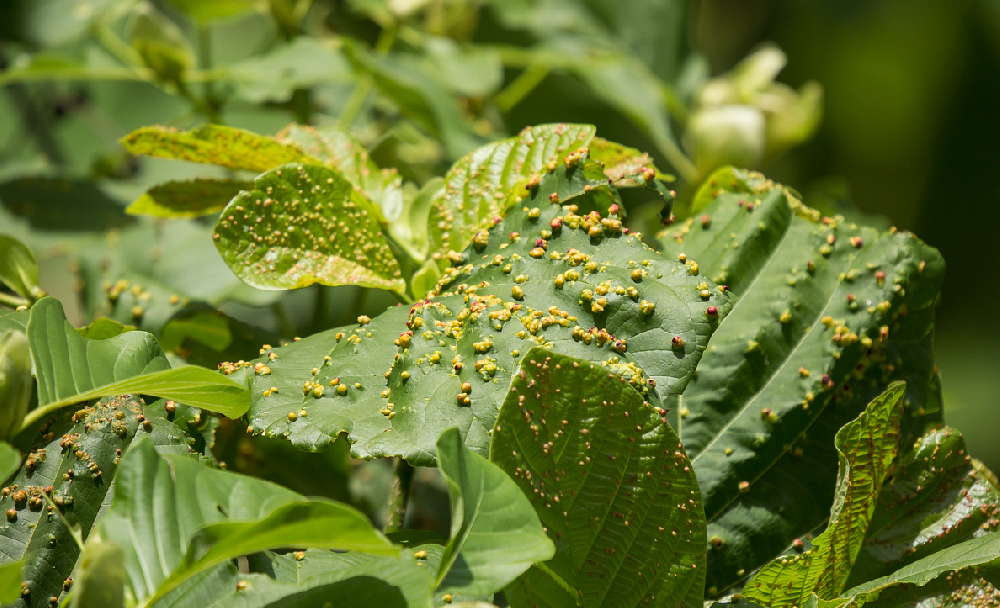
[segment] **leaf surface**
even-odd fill
[[[181,131],[172,128],[156,126],[137,129],[121,140],[128,153],[184,160],[191,162],[213,164],[228,168],[262,172],[281,164],[315,161],[297,149],[280,143],[269,137],[244,130],[225,126],[208,124],[197,127],[189,131]]]
[[[253,190],[242,192],[229,203],[217,223],[213,237],[219,253],[237,276],[250,285],[263,289],[295,289],[318,283],[326,285],[354,285],[399,291],[405,288],[397,260],[384,236],[384,221],[378,208],[353,188],[352,184],[338,171],[323,166],[298,164],[281,166],[258,176]]]
[[[893,384],[885,393],[871,403],[864,414],[838,432],[836,442],[840,461],[837,493],[827,529],[814,541],[811,549],[802,555],[773,561],[754,576],[743,591],[749,600],[776,608],[801,605],[814,593],[824,599],[833,599],[842,591],[862,545],[889,467],[897,453],[904,384]]]
[[[507,588],[506,595],[512,606],[698,606],[702,604],[705,563],[704,543],[705,523],[698,486],[682,445],[662,414],[620,376],[590,362],[534,348],[526,353],[496,423],[490,459],[502,467],[530,498],[556,548],[555,558],[533,568]]]
[[[193,217],[218,213],[242,190],[253,189],[253,183],[243,180],[219,179],[195,179],[186,181],[173,181],[155,186],[132,203],[125,211],[132,215],[143,215],[162,218]]]
[[[25,298],[30,298],[36,296],[39,290],[38,285],[38,269],[34,254],[24,243],[6,234],[0,234],[0,283],[4,284],[17,294]]]
[[[0,565],[24,560],[24,581],[29,592],[13,603],[18,608],[49,607],[49,597],[66,598],[64,581],[72,575],[81,552],[68,525],[78,529],[83,541],[89,537],[96,520],[108,507],[121,453],[138,438],[148,436],[158,451],[173,453],[188,453],[190,440],[174,422],[170,421],[162,405],[148,405],[128,396],[100,400],[75,411],[59,411],[45,420],[40,428],[39,442],[27,447],[25,459],[16,473],[4,486],[10,489],[6,496],[0,496],[0,512],[14,511],[15,517],[8,516],[0,532]],[[59,515],[49,515],[45,491],[51,485],[50,498]]]

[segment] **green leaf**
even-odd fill
[[[274,436],[285,436],[304,448],[317,449],[341,432],[347,432],[355,455],[364,459],[399,454],[415,465],[432,465],[436,458],[435,442],[443,431],[457,425],[468,447],[482,455],[488,452],[492,427],[522,353],[538,344],[603,365],[627,377],[652,400],[683,390],[716,325],[729,309],[728,298],[713,287],[703,296],[701,285],[705,280],[692,265],[659,257],[634,235],[624,233],[618,216],[581,216],[550,202],[549,193],[556,193],[562,201],[595,209],[615,198],[607,183],[587,193],[554,189],[550,181],[574,190],[581,183],[566,176],[570,169],[563,166],[544,178],[534,193],[482,236],[427,300],[407,310],[391,309],[392,321],[380,317],[343,335],[339,344],[331,343],[331,335],[313,336],[286,348],[301,352],[304,341],[316,346],[309,359],[296,367],[270,365],[270,352],[256,362],[268,366],[271,374],[255,381],[249,420],[252,430]],[[536,260],[538,240],[547,233],[548,252]],[[275,365],[287,361],[284,349],[274,349]],[[467,401],[459,396],[465,383],[471,386]],[[271,385],[281,390],[259,398]],[[308,417],[297,416],[300,408],[308,409]],[[601,237],[589,236],[600,225]]]
[[[155,186],[132,203],[125,211],[131,215],[143,215],[166,218],[181,217],[196,217],[220,212],[232,198],[242,190],[253,189],[253,183],[245,181],[222,179],[195,179],[187,181],[173,181]]]
[[[196,311],[189,316],[173,319],[163,326],[159,343],[164,350],[171,351],[177,349],[188,339],[196,341],[216,351],[221,351],[227,348],[233,340],[232,333],[229,328],[229,322],[225,316],[213,310]]]
[[[0,440],[9,440],[19,431],[28,409],[32,394],[32,357],[28,338],[18,330],[8,330],[0,334]]]
[[[814,593],[823,599],[833,599],[842,591],[862,545],[889,467],[897,453],[904,384],[893,385],[869,405],[864,414],[837,433],[836,443],[840,462],[837,498],[831,511],[829,527],[813,542],[812,548],[802,555],[774,560],[754,576],[744,589],[744,595],[750,600],[777,608],[801,605]]]
[[[325,85],[351,82],[354,78],[350,65],[339,48],[332,47],[324,38],[309,36],[299,36],[286,44],[277,44],[265,53],[241,60],[225,67],[224,79],[232,85],[237,98],[253,103],[287,102],[297,89]]]
[[[59,232],[103,231],[133,224],[136,219],[127,215],[119,203],[95,183],[94,179],[42,177],[23,177],[0,182],[0,203],[13,215],[25,219],[32,229]],[[27,235],[23,235],[28,244],[38,250],[30,241]]]
[[[44,420],[36,436],[27,439],[34,442],[15,476],[4,485],[10,489],[6,496],[0,496],[0,513],[15,512],[13,518],[8,514],[0,531],[0,562],[5,564],[24,559],[24,580],[29,594],[27,600],[15,603],[19,608],[48,605],[49,597],[66,598],[64,582],[69,576],[80,579],[74,572],[80,553],[79,541],[88,539],[96,519],[109,505],[121,454],[138,437],[148,436],[161,452],[188,453],[190,440],[180,428],[168,419],[163,406],[145,405],[142,401],[129,397],[103,399],[75,411],[60,411]],[[47,486],[52,486],[50,497],[56,511],[50,514],[45,496]]]
[[[17,294],[25,298],[33,298],[39,295],[37,262],[31,250],[23,243],[15,238],[5,234],[0,234],[0,282],[6,285]]]
[[[497,466],[465,447],[459,429],[453,428],[443,432],[437,443],[439,467],[448,484],[452,511],[450,540],[444,550],[435,581],[437,594],[450,594],[457,599],[482,597],[498,591],[519,576],[533,564],[553,557],[556,548],[546,536],[539,519],[528,500],[514,481]]]
[[[187,580],[233,558],[265,549],[289,546],[314,546],[361,550],[381,554],[396,554],[392,545],[374,530],[362,514],[345,505],[319,501],[307,501],[299,495],[279,486],[250,477],[213,469],[191,458],[159,456],[149,442],[139,442],[123,458],[122,467],[116,480],[114,502],[99,523],[100,539],[115,543],[124,550],[129,598],[143,606],[154,605]],[[151,518],[161,513],[154,526]]]
[[[665,404],[680,415],[675,422],[694,465],[705,499],[710,536],[708,590],[712,596],[736,583],[827,519],[839,460],[832,448],[835,433],[893,380],[907,380],[907,404],[901,424],[907,443],[924,432],[920,428],[935,418],[934,362],[931,349],[934,303],[941,284],[943,265],[939,254],[908,234],[860,227],[838,218],[825,218],[800,203],[793,193],[755,173],[725,169],[711,176],[696,199],[711,201],[697,216],[658,235],[666,257],[683,255],[698,262],[701,272],[741,298],[714,334],[692,380],[681,397]]]
[[[231,269],[246,283],[262,289],[295,289],[318,283],[326,285],[358,285],[402,292],[405,287],[397,261],[385,237],[381,213],[337,170],[315,165],[284,165],[256,177],[254,190],[241,192],[224,210],[213,235],[217,249]]]
[[[590,362],[534,348],[525,354],[496,423],[490,459],[502,467],[530,498],[556,548],[555,558],[531,569],[507,588],[506,595],[512,606],[641,606],[649,602],[664,606],[701,606],[705,573],[705,522],[698,485],[682,445],[659,409],[651,405],[624,378]]]
[[[22,579],[23,561],[15,561],[0,565],[0,602],[9,603],[13,603],[20,595],[21,591]]]
[[[481,230],[489,227],[495,218],[503,215],[509,205],[507,200],[517,184],[531,176],[553,171],[558,163],[578,149],[586,146],[593,137],[595,131],[594,127],[583,125],[542,125],[526,129],[518,136],[482,147],[462,158],[446,173],[444,187],[431,203],[428,224],[431,255],[438,259],[452,252],[460,252],[470,245],[474,236]]]
[[[21,464],[21,452],[8,443],[4,442],[0,442],[0,479],[7,480],[14,472],[18,470]]]
[[[77,578],[74,582],[70,604],[70,608],[124,608],[124,592],[126,572],[124,566],[124,552],[117,544],[95,541],[86,544],[80,559]]]
[[[121,141],[126,150],[133,154],[141,154],[158,157],[185,160],[191,162],[213,164],[228,168],[262,172],[282,164],[297,162],[316,162],[297,149],[278,142],[269,137],[230,127],[209,124],[200,126],[190,131],[179,131],[173,128],[156,126],[137,129],[126,136]]]
[[[95,340],[102,340],[114,337],[119,335],[137,329],[133,326],[125,325],[115,320],[104,317],[100,317],[92,321],[87,327],[77,328],[77,332],[82,336],[88,339]]]
[[[133,330],[105,340],[89,340],[79,335],[65,319],[61,304],[53,298],[44,298],[32,307],[27,329],[37,376],[39,408],[31,413],[32,420],[63,406],[100,397],[129,393],[142,393],[168,398],[221,413],[233,418],[241,416],[249,405],[247,391],[242,384],[210,370],[193,366],[171,369],[153,335]]]
[[[168,0],[168,3],[186,13],[194,19],[201,22],[207,22],[236,16],[254,10],[256,4],[255,0]]]
[[[177,24],[150,4],[143,2],[133,7],[126,24],[126,38],[146,66],[152,70],[158,80],[180,82],[186,72],[195,66],[196,60],[194,50],[184,33]]]
[[[0,332],[5,332],[9,330],[17,330],[24,334],[30,314],[30,309],[24,309],[15,311],[0,309]]]
[[[882,594],[890,595],[894,587],[900,587],[906,591],[910,585],[920,587],[928,584],[947,573],[986,566],[1000,566],[1000,533],[991,533],[944,549],[898,570],[891,575],[877,579],[851,589],[835,600],[818,604],[826,608],[839,608],[843,606],[859,607],[878,600]],[[995,600],[996,588],[987,584],[986,597],[974,598],[984,603],[970,603],[962,605],[988,606],[991,599]],[[945,586],[946,598],[954,590],[954,586]],[[887,605],[900,605],[898,602]],[[921,590],[915,590],[919,595]]]

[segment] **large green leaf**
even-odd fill
[[[931,349],[933,313],[944,267],[939,254],[908,234],[859,227],[837,218],[825,218],[802,205],[791,192],[755,174],[725,168],[709,178],[696,199],[709,201],[698,215],[660,235],[665,253],[696,259],[703,274],[729,287],[740,299],[720,325],[683,396],[669,404],[679,415],[676,427],[692,458],[705,498],[710,538],[708,583],[710,595],[728,588],[823,522],[828,515],[837,468],[833,435],[893,380],[907,380],[907,406],[902,423],[907,442],[935,415],[937,388]]]
[[[80,553],[74,534],[87,539],[98,516],[108,508],[121,453],[137,438],[148,436],[161,452],[188,453],[190,440],[178,426],[170,422],[162,404],[151,406],[131,397],[107,398],[75,411],[59,411],[38,427],[37,443],[25,447],[26,456],[23,464],[0,495],[0,510],[7,513],[6,523],[0,530],[0,564],[4,565],[25,560],[24,581],[28,592],[14,603],[19,608],[49,608],[49,597],[65,598],[65,592],[74,588],[67,580],[73,572]]]
[[[213,235],[217,249],[235,274],[248,284],[264,289],[294,289],[317,283],[328,285],[355,285],[400,291],[405,288],[397,260],[384,235],[384,221],[378,208],[357,191],[341,173],[331,168],[315,165],[290,164],[281,166],[258,176],[253,190],[241,192],[223,211]]]
[[[472,599],[490,595],[501,589],[520,575],[533,564],[553,557],[555,548],[544,532],[538,516],[517,484],[497,466],[465,447],[458,429],[453,428],[444,432],[437,442],[439,467],[447,481],[450,492],[452,516],[450,540],[444,549],[435,582],[438,595],[449,594],[454,599]]]
[[[39,408],[31,413],[32,421],[59,407],[100,397],[129,393],[142,393],[173,399],[233,417],[240,417],[249,405],[249,396],[243,384],[207,369],[191,366],[172,369],[153,335],[133,330],[105,340],[90,340],[82,336],[66,321],[61,304],[53,298],[44,298],[32,307],[27,331],[36,372]]]
[[[664,259],[622,228],[619,214],[583,216],[550,201],[550,194],[560,201],[609,210],[616,199],[611,186],[594,187],[571,173],[587,171],[583,161],[573,169],[563,166],[542,179],[536,190],[505,218],[480,235],[430,299],[413,306],[408,319],[393,311],[398,320],[388,324],[380,318],[345,335],[339,345],[331,344],[329,336],[307,338],[318,346],[307,365],[294,370],[269,366],[270,354],[257,362],[270,367],[270,379],[256,380],[250,422],[254,430],[288,437],[311,450],[348,431],[355,455],[366,458],[400,454],[414,464],[434,464],[436,438],[446,429],[457,425],[469,447],[483,455],[489,450],[490,432],[521,353],[538,344],[597,363],[624,375],[651,397],[682,392],[717,323],[728,312],[728,298],[705,280],[693,264]],[[288,396],[280,384],[290,371],[307,397]],[[352,354],[366,357],[361,373]],[[279,393],[260,397],[269,386],[280,388]],[[278,363],[285,360],[283,349],[274,350]],[[307,408],[307,418],[287,415]],[[399,347],[386,351],[387,340],[395,340]],[[317,369],[315,380],[308,375],[310,367]],[[302,346],[287,347],[302,353]]]
[[[276,141],[272,138],[244,130],[225,126],[208,124],[186,132],[166,127],[144,127],[132,132],[121,140],[127,152],[158,157],[185,160],[191,162],[213,164],[232,169],[240,169],[258,172],[266,171],[278,165],[297,162],[314,162],[314,160],[296,148]]]
[[[777,558],[755,575],[744,589],[744,595],[752,601],[776,608],[802,605],[813,593],[824,599],[833,599],[842,591],[862,545],[889,467],[897,453],[904,384],[894,384],[882,395],[871,403],[863,414],[838,432],[836,442],[840,461],[837,497],[831,512],[829,526],[813,543],[811,549],[800,556]]]
[[[131,204],[126,210],[130,215],[144,215],[169,218],[176,217],[193,217],[217,213],[223,209],[229,201],[242,190],[253,189],[253,183],[245,181],[224,179],[195,179],[187,181],[173,181],[155,186]]]
[[[140,442],[127,452],[116,481],[114,501],[98,526],[100,540],[114,542],[125,551],[126,587],[129,599],[143,606],[153,606],[191,578],[239,556],[277,547],[307,546],[358,550],[380,554],[394,554],[398,551],[373,528],[361,513],[345,505],[322,501],[307,501],[300,495],[276,485],[250,477],[213,469],[189,457],[160,457],[149,442]]]
[[[513,607],[530,606],[701,606],[705,571],[705,521],[697,482],[682,445],[659,409],[651,405],[627,380],[594,363],[533,348],[526,353],[497,420],[490,458],[509,474],[531,500],[556,548],[555,558],[531,569],[506,589],[506,594]]]
[[[430,252],[435,259],[441,259],[450,252],[460,252],[470,245],[475,235],[505,213],[509,204],[507,199],[518,184],[533,176],[553,171],[558,163],[578,149],[586,146],[594,135],[594,127],[586,125],[560,125],[535,126],[525,129],[520,135],[482,147],[462,158],[446,174],[443,189],[431,202],[428,224],[430,239]]]
[[[24,243],[6,234],[0,234],[0,283],[4,284],[17,294],[25,298],[32,298],[37,296],[39,292],[37,263],[32,252]]]

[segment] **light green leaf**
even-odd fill
[[[25,417],[32,395],[32,360],[28,337],[16,330],[8,330],[0,334],[0,440],[9,440],[18,432]]]
[[[405,286],[398,263],[384,235],[384,221],[377,207],[360,194],[340,172],[323,166],[292,164],[276,168],[257,177],[254,190],[242,192],[224,209],[213,234],[217,249],[231,269],[246,283],[262,289],[296,289],[316,283],[327,285],[358,285],[402,292]]]
[[[33,606],[48,605],[50,596],[65,600],[68,591],[76,591],[76,587],[64,588],[66,577],[80,578],[74,571],[81,552],[77,540],[87,540],[97,517],[109,506],[121,455],[136,438],[148,436],[161,452],[188,453],[191,440],[177,425],[170,421],[162,405],[146,405],[136,398],[123,397],[104,399],[87,405],[78,411],[62,410],[42,421],[44,425],[16,474],[3,485],[25,492],[23,496],[14,491],[0,497],[0,513],[15,512],[14,518],[7,516],[0,530],[0,552],[4,563],[24,560],[24,580]],[[48,486],[53,487],[49,495],[56,512],[49,513],[45,495]]]
[[[450,252],[460,252],[470,245],[474,236],[481,230],[489,227],[495,219],[506,214],[509,196],[523,194],[514,191],[516,186],[530,177],[553,171],[559,162],[580,148],[585,147],[594,136],[595,128],[585,125],[543,125],[525,129],[520,135],[482,147],[462,158],[446,173],[444,187],[431,203],[428,224],[431,255],[440,260]]]
[[[512,607],[612,606],[630,608],[651,602],[663,606],[701,606],[705,573],[705,521],[697,482],[684,450],[660,409],[653,406],[622,377],[589,362],[535,348],[526,352],[497,420],[490,458],[508,473],[532,502],[557,550],[554,559],[533,567],[505,590]]]
[[[226,66],[224,78],[233,85],[235,97],[252,103],[285,102],[289,100],[296,89],[313,87],[318,85],[337,84],[351,82],[354,78],[350,65],[340,50],[324,38],[309,36],[298,36],[286,44],[277,44],[266,53],[248,58]]]
[[[896,383],[872,403],[861,416],[838,432],[836,442],[840,463],[836,497],[827,529],[813,541],[812,548],[801,556],[777,559],[766,566],[752,578],[742,593],[750,600],[776,608],[801,605],[814,593],[823,599],[834,599],[842,591],[862,545],[889,467],[897,453],[902,401],[905,385]]]
[[[257,3],[255,0],[166,0],[172,5],[186,13],[194,19],[201,22],[206,22],[233,17],[254,10]]]
[[[0,480],[7,480],[14,472],[18,470],[21,464],[21,452],[8,443],[4,442],[0,442]]]
[[[455,598],[486,596],[498,591],[519,576],[533,564],[553,557],[556,548],[546,536],[538,517],[520,488],[497,466],[465,447],[459,429],[453,428],[443,432],[437,443],[439,467],[448,484],[451,502],[451,537],[444,550],[435,581],[437,594],[450,594]]]
[[[22,572],[24,565],[24,561],[18,560],[0,565],[0,602],[7,603],[12,603],[20,596],[22,587]]]
[[[250,477],[213,469],[193,459],[185,457],[160,457],[149,442],[142,441],[135,446],[123,457],[115,488],[115,501],[99,523],[100,539],[117,543],[125,552],[128,597],[142,606],[151,606],[193,577],[240,555],[291,545],[300,547],[315,546],[360,550],[381,554],[396,554],[392,545],[374,530],[362,514],[345,505],[318,501],[307,501],[299,495],[279,486]],[[152,517],[157,517],[157,525],[152,525]]]
[[[230,127],[209,124],[200,126],[190,131],[179,131],[173,128],[156,126],[139,128],[120,140],[126,150],[133,154],[141,154],[158,157],[185,160],[191,162],[213,164],[228,168],[262,172],[282,164],[294,162],[316,162],[297,149],[280,143],[269,137]]]
[[[17,294],[25,298],[36,298],[39,294],[37,264],[33,253],[26,245],[17,239],[5,234],[0,234],[0,282],[6,285]]]
[[[181,217],[195,217],[217,213],[223,209],[229,201],[242,190],[253,189],[253,183],[239,180],[209,179],[196,179],[187,181],[173,181],[155,186],[132,203],[125,211],[131,215],[143,215],[166,218]]]
[[[177,24],[147,2],[140,2],[133,8],[126,24],[126,38],[145,65],[153,71],[158,80],[180,82],[186,72],[195,66],[196,60],[194,51],[189,41]]]
[[[86,545],[80,558],[77,577],[73,584],[73,591],[70,602],[70,608],[123,608],[125,583],[124,552],[118,545],[110,542],[103,542],[95,540]]]
[[[93,321],[86,327],[77,328],[77,332],[82,336],[88,339],[95,340],[103,340],[137,329],[133,326],[125,325],[115,320],[104,317],[99,317]]]
[[[44,298],[32,307],[27,329],[37,376],[39,409],[33,411],[29,417],[32,421],[62,406],[99,397],[131,393],[149,394],[176,400],[235,418],[241,416],[249,405],[248,393],[242,384],[210,370],[192,366],[172,369],[153,336],[139,331],[127,332],[105,340],[89,340],[79,335],[65,319],[61,304],[53,298]]]

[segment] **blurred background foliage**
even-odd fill
[[[10,0],[0,4],[0,230],[26,240],[39,258],[42,287],[62,300],[71,319],[81,327],[100,315],[156,332],[173,357],[205,365],[256,356],[259,345],[325,329],[396,303],[384,293],[349,287],[314,287],[292,292],[260,292],[240,283],[220,260],[208,237],[213,218],[166,221],[127,215],[126,205],[168,179],[253,177],[203,165],[127,156],[117,140],[143,125],[161,124],[185,128],[212,121],[271,135],[292,121],[352,131],[382,167],[395,167],[408,182],[405,199],[471,148],[534,124],[560,121],[596,124],[602,137],[650,152],[661,169],[677,176],[678,216],[703,176],[726,162],[755,168],[801,192],[808,204],[861,221],[909,229],[940,250],[949,264],[936,333],[949,423],[966,433],[973,453],[1000,471],[1000,319],[995,302],[1000,301],[1000,201],[990,181],[1000,129],[1000,1],[992,0],[445,0]],[[316,456],[287,454],[281,446],[249,439],[224,426],[215,451],[231,465],[315,494],[323,487],[341,499],[351,473],[343,445]],[[301,458],[330,473],[330,481],[287,479],[269,461]],[[627,199],[632,224],[653,234],[659,227],[654,206]],[[385,503],[353,481],[349,485],[355,502]],[[353,479],[387,475],[376,462]]]

